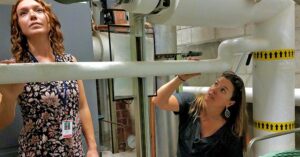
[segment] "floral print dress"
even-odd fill
[[[77,80],[70,80],[68,81],[60,81],[38,82],[32,82],[25,85],[23,93],[19,97],[19,106],[20,104],[23,120],[23,127],[20,133],[19,140],[19,155],[22,157],[49,156],[53,157],[56,156],[79,157],[83,156],[81,133],[81,125],[79,117],[79,92]],[[61,126],[63,120],[72,120],[73,124],[73,134],[71,138],[63,138]],[[68,54],[58,55],[54,53],[56,62],[72,62],[72,56]],[[24,55],[22,59],[23,61],[28,63],[37,61],[29,52]]]

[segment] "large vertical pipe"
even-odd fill
[[[137,152],[137,157],[150,157],[150,148],[149,117],[149,104],[147,96],[147,87],[145,82],[145,78],[137,77],[139,78],[134,78],[133,88],[136,102],[137,103],[134,107],[135,117],[135,132],[137,139],[136,138]],[[145,17],[143,15],[135,14],[131,14],[131,44],[131,50],[136,53],[132,55],[132,60],[142,61],[145,60],[145,29],[144,25],[145,21]]]
[[[295,116],[294,86],[295,78],[294,42],[295,38],[295,21],[294,23],[295,15],[295,7],[294,2],[290,1],[290,6],[271,19],[256,24],[254,36],[270,41],[270,46],[265,51],[254,52],[253,77],[253,99],[254,107],[253,105],[254,130],[254,136],[260,136],[269,134],[275,132],[290,130],[294,128]],[[274,151],[281,151],[295,148],[295,135],[293,134],[283,136],[259,142],[255,146],[255,156],[259,156]]]
[[[152,126],[153,130],[151,134],[156,136],[156,141],[151,141],[155,143],[156,149],[155,147],[156,153],[151,156],[156,155],[156,157],[171,157],[176,156],[177,142],[177,138],[178,130],[173,128],[177,128],[178,124],[178,117],[171,112],[163,111],[157,108],[153,105],[155,112],[155,117],[152,117],[151,120],[155,120],[155,126]],[[158,25],[154,25],[155,40],[155,44],[156,54],[173,54],[177,52],[177,41],[176,26]],[[157,83],[159,87],[166,83],[170,80],[169,77],[158,77]],[[160,140],[164,138],[169,140]]]
[[[177,41],[176,26],[158,25],[157,23],[155,26],[154,24],[155,42],[156,54],[169,54],[176,53],[177,51]]]

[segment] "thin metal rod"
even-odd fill
[[[252,139],[249,143],[247,147],[247,157],[250,157],[251,153],[252,149],[251,151],[253,145],[255,144],[253,143],[257,143],[256,142],[268,139],[280,136],[292,133],[300,132],[300,128],[297,128],[289,131],[285,131],[277,133],[275,133],[259,137],[256,137]]]

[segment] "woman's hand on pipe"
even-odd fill
[[[200,56],[189,56],[185,59],[195,61],[199,61],[200,60]]]
[[[195,76],[197,76],[201,74],[202,73],[194,73],[190,74],[181,74],[176,76],[179,77],[180,80],[185,81],[186,81],[191,78]]]
[[[195,76],[197,76],[201,74],[202,73],[194,73],[190,74],[183,74],[177,75],[180,79],[181,80],[185,81]],[[199,61],[200,60],[200,56],[189,56],[185,59],[189,60],[194,61]]]

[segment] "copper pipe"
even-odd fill
[[[151,97],[149,100],[150,107],[149,105],[150,109],[150,136],[151,152],[151,157],[156,157],[156,135],[155,120],[155,106],[151,101]]]

